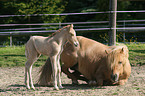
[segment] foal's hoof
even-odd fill
[[[26,89],[30,90],[30,87],[26,87]]]
[[[31,89],[29,85],[28,87],[26,84],[26,89],[29,89],[27,90]]]
[[[54,87],[54,90],[59,90],[59,88],[58,87]]]
[[[30,88],[33,90],[35,90],[35,87]]]
[[[64,89],[64,87],[63,86],[59,86],[60,89]]]

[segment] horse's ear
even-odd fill
[[[70,28],[73,28],[74,27],[72,23],[70,26]]]
[[[106,49],[105,52],[106,54],[110,54],[109,53]]]
[[[107,54],[110,54],[113,50],[109,48],[110,49],[105,50],[106,55]]]
[[[122,48],[120,52],[121,53],[125,52],[124,51],[124,48]]]

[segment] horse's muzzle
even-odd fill
[[[119,78],[119,75],[117,74],[111,74],[111,78],[113,82],[117,82]]]
[[[80,44],[78,42],[74,42],[75,47],[76,47]]]

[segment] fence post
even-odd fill
[[[124,27],[123,38],[124,44],[125,42],[125,19],[124,21]]]
[[[12,36],[10,31],[10,45],[12,48]]]
[[[59,20],[59,30],[61,27],[61,22]]]
[[[109,46],[116,45],[116,18],[117,4],[117,0],[110,0],[109,5],[110,14],[109,15],[109,24],[110,28],[109,35]]]

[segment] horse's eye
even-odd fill
[[[73,36],[75,35],[71,33],[70,35]]]
[[[120,62],[119,60],[119,64],[122,64],[121,60]]]

